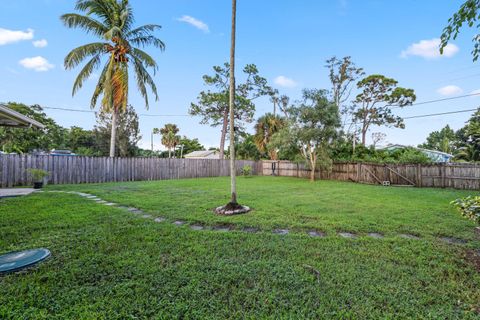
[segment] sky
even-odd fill
[[[438,39],[449,18],[462,5],[460,0],[396,0],[300,0],[294,1],[262,0],[237,0],[237,81],[241,81],[240,69],[246,64],[254,63],[271,86],[295,100],[300,99],[303,88],[330,89],[325,60],[333,56],[351,56],[356,65],[364,68],[367,74],[381,74],[396,79],[400,86],[415,89],[418,102],[448,98],[480,92],[480,69],[478,63],[472,62],[471,50],[475,30],[464,28],[457,39],[449,45],[443,56],[438,53]],[[158,63],[159,69],[154,77],[159,93],[158,102],[151,95],[149,111],[133,85],[130,94],[129,101],[140,115],[141,147],[150,149],[152,129],[170,123],[177,123],[181,135],[198,139],[207,147],[219,147],[220,129],[200,124],[200,118],[188,116],[189,103],[195,102],[199,92],[206,89],[201,78],[205,74],[212,74],[212,67],[229,61],[231,1],[223,0],[130,0],[138,25],[150,23],[160,24],[163,28],[155,34],[166,43],[166,50],[162,52],[153,48],[146,49]],[[45,109],[46,114],[65,127],[76,126],[91,129],[95,124],[95,115],[90,110],[90,100],[96,80],[95,75],[72,97],[72,86],[79,69],[65,71],[62,60],[72,48],[97,40],[81,31],[64,27],[59,18],[61,14],[74,12],[75,0],[0,0],[0,102],[21,102],[29,105],[38,104],[46,108],[80,109],[88,112]],[[438,130],[448,124],[455,129],[462,127],[472,113],[459,113],[425,118],[406,119],[406,129],[372,127],[368,136],[375,132],[386,132],[386,143],[416,145],[423,142],[431,131]],[[404,117],[477,108],[480,103],[480,95],[427,104],[421,104],[394,110],[397,115]],[[273,110],[273,106],[267,98],[256,101],[256,118]],[[164,149],[158,136],[154,138],[154,149]]]

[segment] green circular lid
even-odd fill
[[[35,264],[45,259],[50,255],[50,250],[43,248],[35,249],[21,251],[11,252],[6,254],[0,255],[0,274],[5,273],[18,271]]]

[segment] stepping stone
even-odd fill
[[[128,211],[135,214],[140,214],[144,212],[136,208],[131,207],[127,209]]]
[[[344,238],[348,238],[353,239],[357,237],[355,234],[348,232],[339,232],[338,235]]]
[[[307,232],[309,236],[314,237],[325,237],[325,233],[313,230],[314,231],[311,231]]]
[[[161,217],[158,217],[154,219],[154,221],[159,223],[165,221],[165,218]]]
[[[205,228],[201,225],[193,224],[195,225],[191,225],[190,228],[193,230],[197,230],[195,231],[202,230]]]
[[[140,217],[147,219],[152,218],[152,216],[148,214],[145,214]]]
[[[128,210],[130,208],[123,206],[118,206],[117,208],[124,210]]]
[[[106,204],[107,202],[107,201],[99,199],[100,200],[96,200],[96,203],[102,204]]]
[[[96,199],[99,197],[92,195],[88,195],[84,197],[87,197],[85,198],[92,199]]]
[[[226,232],[231,231],[231,228],[229,226],[219,225],[218,226],[214,226],[212,229],[215,231]]]
[[[417,240],[421,238],[417,236],[412,234],[401,234],[399,235],[401,238],[410,239],[415,239]]]
[[[384,235],[380,233],[370,232],[372,233],[368,233],[368,236],[374,238],[379,239],[384,238]]]
[[[251,233],[255,233],[259,231],[259,229],[254,227],[245,227],[241,230],[244,232]]]
[[[274,229],[273,232],[275,234],[281,235],[285,235],[289,233],[289,230],[287,229]]]
[[[182,226],[181,225],[185,224],[185,222],[180,220],[177,220],[172,223],[178,226]]]
[[[450,237],[441,237],[440,240],[450,244],[465,244],[467,241],[463,239],[456,238]]]
[[[105,205],[110,206],[114,206],[117,204],[115,203],[105,203]]]

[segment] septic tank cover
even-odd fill
[[[50,255],[50,250],[43,248],[35,249],[21,251],[11,252],[6,254],[0,255],[0,274],[5,273],[19,271],[25,268],[33,265],[45,259]]]

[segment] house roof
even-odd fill
[[[0,104],[0,126],[19,127],[34,127],[42,129],[46,127],[39,122],[9,108],[4,105]]]
[[[398,144],[391,144],[386,146],[377,148],[379,150],[389,150],[407,148],[412,148],[420,151],[427,152],[432,154],[436,154],[441,155],[447,157],[453,157],[453,155],[451,154],[435,150],[421,148],[410,146]]]
[[[206,157],[210,155],[214,154],[218,151],[214,150],[205,150],[201,151],[194,151],[185,155],[186,159],[188,157]]]

